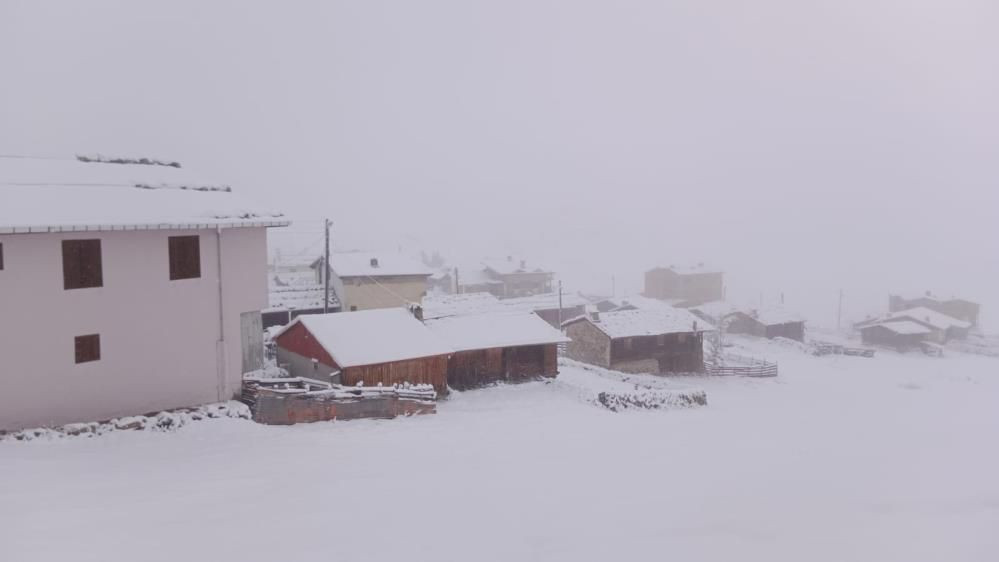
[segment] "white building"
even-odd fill
[[[123,163],[85,162],[75,158],[47,159],[0,157],[0,355],[4,361],[0,373],[0,430],[107,419],[229,399],[239,392],[242,373],[259,367],[261,359],[260,309],[267,307],[266,228],[289,224],[281,215],[248,208],[224,186],[204,184],[190,176],[185,169],[162,163]]]

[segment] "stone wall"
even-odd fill
[[[571,340],[567,346],[567,356],[572,359],[606,368],[610,366],[610,338],[587,320],[580,320],[569,324],[566,328],[566,334]]]

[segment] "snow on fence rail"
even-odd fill
[[[433,386],[424,384],[405,384],[390,386],[341,386],[298,377],[282,378],[244,378],[241,401],[249,406],[253,420],[263,424],[284,425],[322,421],[367,418],[390,419],[399,416],[436,413],[436,396]]]
[[[778,374],[778,366],[776,362],[770,362],[755,358],[745,356],[730,354],[721,355],[721,363],[710,363],[706,364],[706,373],[713,376],[734,376],[757,377],[776,377]]]

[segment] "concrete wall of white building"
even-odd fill
[[[180,231],[161,230],[0,235],[5,265],[0,272],[0,430],[100,420],[230,399],[239,392],[243,368],[240,314],[267,307],[266,232],[265,228],[236,228],[221,231],[222,322],[220,327],[218,240],[216,230]],[[61,240],[98,238],[102,244],[103,287],[64,290]],[[168,236],[200,234],[201,278],[173,281],[169,280]],[[98,361],[75,364],[75,336],[100,334],[101,357]],[[224,330],[225,344],[219,344]]]

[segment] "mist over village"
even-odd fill
[[[0,2],[0,544],[2,561],[548,560],[989,561],[999,560],[999,424],[999,67],[999,7],[979,0],[694,2],[690,1],[328,2]]]

